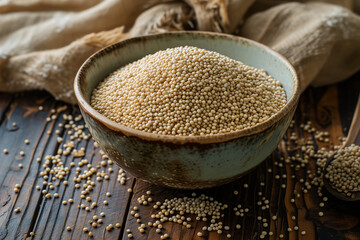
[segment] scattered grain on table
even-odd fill
[[[76,149],[76,142],[85,141],[91,136],[85,126],[79,122],[82,117],[63,114],[66,123],[58,126],[71,131],[72,140],[65,142],[59,140],[59,150],[56,155],[50,155],[35,158],[42,168],[38,175],[44,179],[43,187],[35,186],[38,191],[42,190],[43,196],[53,202],[51,197],[58,198],[59,194],[55,191],[54,186],[64,185],[68,187],[68,181],[73,181],[65,177],[72,171],[76,171],[76,176],[73,180],[76,183],[73,188],[80,188],[85,200],[89,201],[90,207],[85,206],[81,201],[77,203],[81,211],[95,212],[98,204],[92,200],[92,192],[97,186],[96,179],[105,180],[112,177],[117,177],[117,183],[124,185],[127,179],[124,169],[120,169],[114,176],[110,174],[113,170],[106,172],[107,166],[114,163],[100,150],[104,163],[100,163],[98,168],[90,164],[82,155],[85,149]],[[290,200],[290,204],[296,204],[297,199],[301,198],[303,194],[309,194],[309,191],[316,191],[319,198],[319,205],[318,217],[326,216],[326,203],[328,199],[324,194],[322,181],[327,158],[340,148],[332,145],[329,132],[318,130],[309,122],[301,124],[302,134],[291,130],[295,123],[291,121],[288,151],[294,153],[289,156],[277,158],[274,163],[274,169],[269,168],[266,172],[281,186],[289,177],[301,184],[301,191],[293,190],[292,196]],[[222,203],[211,197],[194,193],[185,198],[177,196],[165,201],[158,201],[159,196],[145,190],[145,194],[135,193],[138,197],[138,202],[141,206],[153,208],[155,212],[152,216],[152,221],[145,226],[140,220],[142,211],[138,206],[133,206],[131,211],[137,211],[133,214],[139,223],[139,230],[142,234],[150,228],[155,228],[164,239],[170,237],[162,232],[166,226],[162,223],[167,222],[184,226],[184,231],[192,227],[194,220],[205,222],[202,232],[195,233],[202,236],[208,232],[223,234],[229,239],[242,229],[239,223],[234,224],[234,229],[230,228],[224,210],[228,207],[226,203]],[[270,205],[269,200],[265,197],[265,192],[259,191],[256,195],[256,210],[241,203],[232,204],[233,214],[238,217],[255,216],[262,228],[267,229],[259,233],[261,237],[271,236],[276,233],[268,230],[270,221],[278,221],[278,213],[269,212]],[[355,145],[339,151],[338,155],[347,157],[346,165],[340,165],[343,172],[335,172],[338,176],[332,175],[333,179],[341,179],[345,172],[357,171],[358,167],[359,146]],[[94,216],[94,221],[88,226],[83,226],[90,236],[96,235],[96,231],[91,232],[90,228],[100,228],[112,231],[115,224],[116,228],[121,228],[120,223],[113,223],[106,222],[105,213],[101,212],[99,215],[104,218],[107,225],[102,225],[104,220]],[[307,234],[307,230],[296,224],[297,216],[292,216],[287,220],[293,223],[286,231],[298,231],[303,236]],[[308,178],[299,177],[295,174],[274,174],[284,167],[290,166],[293,172],[304,171]],[[252,183],[244,183],[232,192],[235,196],[243,189],[257,187]],[[72,153],[75,158],[67,167],[62,158]],[[105,193],[108,199],[99,204],[105,208],[107,204],[111,205],[111,193]],[[351,184],[346,184],[344,189],[343,184],[347,183],[344,179],[338,187],[344,191],[350,191]],[[316,161],[317,166],[315,170],[307,168],[310,161]],[[19,193],[21,189],[21,184],[15,184],[14,193]],[[73,203],[74,199],[61,200],[59,204]],[[314,140],[325,145],[316,150]],[[276,232],[277,237],[281,239],[285,238],[284,232]],[[186,212],[187,206],[192,206],[193,216]],[[266,182],[259,182],[260,189],[265,189]],[[21,213],[20,207],[16,207],[13,212]],[[264,217],[257,215],[258,211],[266,213]],[[352,185],[353,189],[357,187],[355,178]],[[72,227],[68,226],[63,230],[71,231]],[[202,212],[204,207],[213,211]],[[4,148],[3,153],[8,154],[8,150]],[[133,237],[132,232],[127,230],[128,234]],[[131,188],[124,191],[132,192]],[[19,169],[24,166],[19,164]],[[50,121],[55,120],[51,117]]]

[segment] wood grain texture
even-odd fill
[[[7,93],[1,93],[0,96],[0,122],[1,124],[4,119],[4,114],[10,106],[11,100],[12,102],[13,96],[11,94]]]
[[[34,190],[38,180],[39,164],[35,161],[36,157],[46,154],[52,154],[56,144],[56,139],[47,134],[47,131],[52,129],[52,125],[44,121],[49,114],[51,108],[55,106],[55,101],[49,101],[49,94],[39,93],[36,94],[27,94],[15,97],[14,101],[8,111],[6,119],[1,126],[0,135],[1,158],[0,165],[1,200],[0,239],[15,239],[22,238],[26,236],[33,222],[35,212],[38,205],[38,201],[32,201],[34,198],[39,199],[40,195]],[[13,190],[16,183],[22,186],[19,194],[15,194]],[[16,214],[13,211],[16,207],[20,207],[22,213]],[[9,154],[4,154],[1,150],[5,148],[8,148]],[[44,111],[37,110],[41,103],[44,107]],[[27,145],[23,141],[28,138],[31,144]],[[26,156],[20,156],[20,151],[24,151]],[[23,164],[24,168],[19,168],[19,163]],[[11,124],[14,122],[17,124],[15,127]]]
[[[36,233],[33,239],[89,239],[88,234],[81,230],[88,226],[94,235],[93,239],[128,239],[127,229],[131,229],[134,239],[160,239],[160,235],[166,233],[173,239],[228,239],[225,234],[231,234],[231,239],[259,239],[262,232],[273,232],[270,237],[268,233],[263,239],[360,239],[360,211],[357,202],[345,202],[335,199],[324,190],[324,194],[329,200],[325,201],[317,195],[315,186],[306,193],[303,192],[304,182],[311,181],[309,173],[315,171],[316,165],[312,158],[305,167],[296,168],[297,162],[286,163],[284,159],[297,155],[297,143],[290,140],[293,132],[299,136],[313,139],[316,149],[342,143],[338,137],[346,136],[360,88],[360,72],[349,80],[336,85],[314,89],[310,88],[302,95],[295,117],[295,126],[289,129],[277,149],[266,161],[243,178],[224,186],[196,191],[198,195],[203,193],[221,202],[230,206],[222,212],[225,216],[220,220],[231,229],[220,234],[214,232],[208,233],[201,229],[210,223],[196,221],[193,215],[190,229],[175,223],[165,223],[161,234],[155,232],[155,228],[146,227],[144,234],[138,231],[139,224],[153,221],[151,214],[159,211],[152,208],[154,202],[177,197],[191,196],[192,191],[188,191],[164,188],[149,184],[130,176],[124,186],[117,182],[118,167],[114,165],[100,166],[102,158],[98,148],[94,147],[94,140],[76,142],[76,148],[84,147],[86,151],[84,157],[63,156],[62,160],[67,167],[72,161],[77,164],[82,159],[86,159],[94,166],[99,165],[99,169],[106,171],[109,167],[113,168],[110,179],[97,182],[90,196],[99,205],[89,212],[78,208],[78,204],[90,204],[85,200],[80,198],[81,189],[75,189],[73,178],[77,175],[73,170],[66,177],[70,184],[65,187],[62,183],[50,193],[59,193],[59,198],[46,199],[36,188],[37,184],[42,187],[43,179],[38,175],[42,170],[42,163],[37,163],[36,158],[55,154],[61,146],[57,141],[57,137],[62,136],[65,142],[70,139],[67,130],[61,129],[60,134],[55,134],[58,124],[66,122],[59,112],[55,121],[46,122],[46,118],[52,115],[51,109],[56,109],[64,105],[43,92],[33,92],[15,95],[0,93],[0,239],[31,239],[30,232]],[[329,131],[331,144],[315,141],[314,134],[306,132],[299,124],[311,121],[316,130]],[[94,228],[87,222],[95,215],[99,216],[101,211],[107,215],[102,218],[104,222],[100,227]],[[154,201],[147,206],[139,205],[137,199],[149,190]],[[139,206],[141,223],[137,223],[135,218],[130,213],[134,206]],[[238,204],[249,210],[243,216],[236,216],[234,209]],[[109,224],[120,223],[121,227],[106,231],[105,227]],[[78,109],[69,106],[64,112],[78,115]],[[18,183],[23,186],[17,195],[12,189]],[[61,202],[70,198],[75,199],[73,204],[62,205]],[[258,205],[258,201],[267,202],[268,207],[263,209]],[[21,213],[13,213],[16,207],[21,207]],[[196,232],[204,232],[204,237],[198,237]],[[110,202],[106,207],[102,202],[106,199]],[[44,106],[44,110],[38,111],[38,105]],[[30,144],[25,144],[24,139],[30,139]],[[66,231],[66,226],[71,226],[72,231]],[[24,151],[26,156],[20,156],[20,151]],[[106,192],[111,192],[111,197],[106,197]],[[9,150],[8,154],[3,153],[4,148]],[[321,202],[325,203],[325,207],[319,207]],[[23,164],[23,169],[19,168],[18,163]],[[240,229],[235,228],[237,224],[241,225]],[[320,210],[325,216],[319,216]],[[13,122],[18,123],[14,128]],[[127,192],[130,187],[132,193]],[[235,189],[239,194],[234,194]],[[267,219],[265,225],[263,219]]]

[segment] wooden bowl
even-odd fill
[[[74,84],[75,94],[85,121],[93,137],[107,155],[121,167],[134,176],[153,183],[175,188],[190,189],[211,187],[227,183],[238,178],[258,165],[273,152],[289,125],[297,105],[300,93],[299,82],[295,70],[287,60],[278,53],[267,47],[254,41],[239,37],[224,34],[200,32],[177,32],[145,36],[124,40],[101,50],[87,59],[78,72]],[[257,68],[263,69],[282,84],[286,92],[287,104],[276,114],[266,121],[253,127],[229,133],[207,136],[174,136],[149,133],[126,127],[105,117],[92,108],[89,103],[92,91],[101,81],[118,68],[152,53],[169,48],[186,45],[193,46],[217,52]]]

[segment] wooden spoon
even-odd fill
[[[360,131],[360,94],[358,100],[355,110],[350,128],[348,134],[346,141],[340,149],[350,146],[352,144],[354,144],[357,137]],[[334,155],[332,155],[328,160],[325,167],[325,171],[323,179],[324,183],[325,186],[330,193],[339,199],[347,201],[355,201],[360,200],[360,191],[349,192],[352,194],[349,196],[347,195],[338,191],[334,188],[332,186],[328,179],[325,177],[326,173],[326,170],[329,165],[334,159]]]

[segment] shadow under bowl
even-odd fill
[[[221,185],[236,179],[248,172],[265,160],[274,150],[288,128],[296,108],[300,93],[299,82],[295,70],[287,60],[278,53],[267,47],[254,41],[239,37],[224,34],[201,32],[176,32],[170,33],[158,34],[124,40],[101,50],[87,59],[78,72],[74,85],[75,94],[85,121],[93,137],[107,155],[121,167],[133,175],[149,182],[174,188],[189,189],[206,188]],[[92,91],[101,81],[118,68],[160,50],[186,45],[198,47],[217,52],[251,66],[264,70],[275,79],[281,83],[286,93],[287,103],[281,110],[266,121],[253,127],[229,133],[207,136],[174,136],[149,133],[129,128],[110,120],[93,109],[89,104]]]

